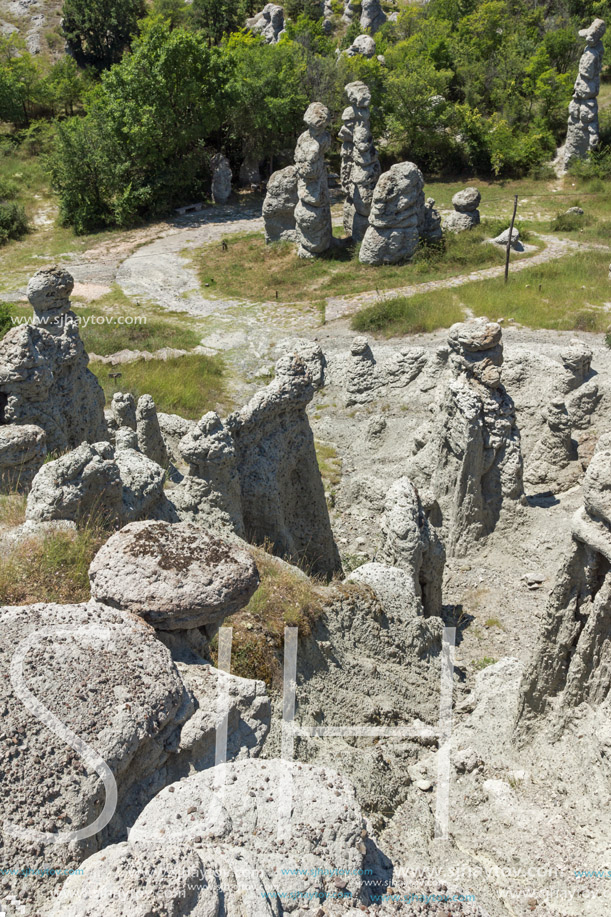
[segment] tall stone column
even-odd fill
[[[295,164],[298,179],[297,188],[299,200],[295,212],[297,239],[299,244],[298,255],[303,258],[312,258],[322,254],[330,248],[332,241],[332,225],[327,170],[324,157],[331,144],[331,136],[328,130],[331,118],[329,110],[322,103],[316,102],[310,105],[304,116],[307,129],[299,138],[295,152]]]
[[[370,126],[371,91],[363,82],[358,81],[349,84],[344,88],[350,103],[342,115],[343,125],[338,138],[342,141],[342,161],[341,176],[342,186],[347,196],[344,206],[344,229],[356,241],[362,241],[369,225],[369,216],[375,188],[381,173],[381,169]]]
[[[600,89],[600,79],[604,48],[602,38],[606,30],[606,23],[601,19],[596,19],[588,28],[580,31],[579,36],[586,39],[586,46],[580,60],[579,71],[575,84],[573,97],[570,104],[566,144],[564,155],[564,168],[566,169],[574,159],[585,159],[588,153],[599,145],[599,126],[597,97]]]

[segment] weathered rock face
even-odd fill
[[[558,482],[559,473],[577,459],[576,449],[571,436],[572,428],[571,419],[563,400],[555,400],[544,410],[545,429],[541,438],[529,455],[525,473],[525,480],[529,485],[536,486],[546,485],[556,489]],[[573,482],[572,478],[568,478],[567,485],[571,486]]]
[[[212,159],[212,168],[213,170],[211,192],[214,203],[219,204],[225,204],[229,199],[232,192],[232,174],[229,161],[224,154],[219,153]]]
[[[124,427],[136,431],[137,427],[136,404],[134,396],[130,393],[117,392],[113,396],[110,409],[114,423],[114,431]]]
[[[607,28],[604,20],[596,19],[589,28],[580,31],[578,35],[586,40],[586,47],[580,60],[578,77],[575,83],[573,98],[569,106],[569,114],[566,144],[564,154],[564,169],[575,159],[584,159],[589,152],[596,149],[600,141],[597,97],[600,89],[600,79],[604,49],[602,39]]]
[[[271,543],[278,554],[299,561],[305,561],[314,572],[330,574],[340,568],[339,556],[333,537],[313,440],[306,409],[314,394],[311,377],[303,360],[294,356],[287,356],[277,362],[275,380],[264,390],[256,394],[244,408],[227,418],[226,425],[233,438],[237,454],[243,516],[247,539],[256,544]]]
[[[273,3],[268,3],[263,10],[250,19],[247,20],[246,27],[254,33],[259,35],[269,44],[274,44],[278,42],[285,30],[285,16],[283,7]]]
[[[366,337],[358,336],[352,342],[346,370],[345,388],[346,392],[346,407],[365,404],[374,400],[375,391],[381,384],[380,374],[373,353]]]
[[[449,232],[457,233],[471,229],[480,223],[480,216],[478,208],[481,201],[481,194],[476,188],[468,188],[458,192],[452,197],[452,203],[454,207],[454,212],[447,217],[444,222],[444,229]]]
[[[370,114],[371,94],[367,86],[361,82],[349,83],[344,89],[351,105],[342,114],[343,126],[339,135],[342,145],[341,185],[347,196],[344,205],[344,230],[356,241],[362,241],[367,230],[374,190],[380,175],[381,169],[370,126]]]
[[[608,708],[611,697],[611,523],[611,443],[607,435],[600,440],[583,482],[584,506],[574,516],[572,522],[572,547],[558,574],[557,579],[549,597],[543,630],[533,659],[522,679],[517,728],[518,735],[526,736],[541,716],[547,713],[561,725],[563,718],[582,703]]]
[[[19,753],[5,756],[2,778],[10,782],[11,792],[0,794],[3,841],[0,851],[0,895],[12,892],[35,913],[49,914],[63,868],[74,869],[91,853],[126,836],[126,831],[147,803],[163,787],[189,773],[214,764],[216,731],[227,717],[229,760],[258,754],[269,727],[269,705],[263,683],[236,678],[213,668],[191,653],[188,661],[175,661],[151,628],[132,614],[94,603],[64,606],[45,604],[0,610],[4,653],[0,653],[0,696],[4,735],[19,738]],[[56,873],[39,880],[50,850],[49,840],[90,826],[92,830],[71,842],[53,844]],[[22,677],[10,679],[10,670],[21,654]],[[117,806],[113,806],[111,777],[117,783]],[[134,913],[142,913],[142,897],[134,899]],[[83,896],[84,914],[93,904]],[[127,888],[121,896],[121,913],[128,894]],[[74,734],[88,745],[76,747]],[[222,681],[223,705],[219,705],[219,686]],[[15,875],[14,862],[25,872]]]
[[[127,526],[111,537],[93,560],[89,573],[93,598],[104,604],[136,613],[157,629],[170,631],[217,625],[226,617],[245,607],[259,585],[259,576],[254,562],[246,551],[212,536],[193,524],[185,523],[174,525],[162,522],[138,522]]]
[[[361,28],[364,30],[369,30],[374,33],[387,21],[387,17],[383,10],[379,0],[362,0],[362,9],[360,21]]]
[[[381,562],[404,570],[410,574],[414,596],[419,600],[426,615],[441,615],[442,603],[442,587],[445,562],[445,550],[433,521],[440,521],[437,507],[433,504],[428,515],[423,505],[417,490],[408,478],[403,477],[392,486],[386,496],[384,511],[381,521],[381,528],[385,541],[377,556]]]
[[[360,262],[371,265],[392,264],[406,260],[413,256],[418,246],[421,229],[424,223],[424,180],[422,174],[415,164],[407,162],[394,165],[380,177],[374,192],[369,223],[360,251]]]
[[[161,467],[132,448],[121,448],[118,444],[116,452],[110,443],[102,442],[91,445],[85,443],[58,459],[45,464],[34,478],[27,503],[26,519],[31,522],[47,522],[55,520],[66,520],[79,523],[90,520],[101,521],[111,524],[120,524],[142,518],[154,513],[164,500],[163,487],[165,472]]]
[[[295,152],[295,166],[298,178],[298,203],[294,212],[299,246],[298,253],[300,257],[310,258],[323,253],[329,249],[333,238],[327,170],[324,157],[331,144],[331,136],[328,130],[331,116],[329,110],[320,103],[312,103],[303,117],[308,129],[299,138]]]
[[[342,21],[347,24],[351,24],[354,19],[355,11],[353,5],[353,0],[343,0],[344,8],[342,16]]]
[[[245,534],[241,502],[241,490],[237,454],[232,436],[217,414],[209,411],[178,444],[178,451],[190,470],[174,500],[181,518],[202,521],[214,531],[228,530],[240,536]]]
[[[498,324],[481,319],[455,325],[449,331],[450,361],[453,378],[441,396],[432,436],[414,460],[409,473],[419,484],[422,480],[429,486],[441,509],[448,555],[464,554],[472,541],[484,537],[493,530],[503,507],[513,506],[523,497],[523,468],[520,439],[513,402],[501,383],[503,352],[501,328]]]
[[[263,206],[263,214],[265,230],[265,239],[267,244],[278,241],[296,241],[297,237],[295,215],[295,209],[298,203],[297,182],[297,170],[295,166],[289,166],[284,169],[274,172],[268,181],[266,197]]]
[[[45,431],[40,427],[33,425],[4,424],[0,426],[0,491],[12,491],[27,492],[35,476],[43,465],[47,451]]]
[[[169,457],[161,431],[155,403],[150,395],[144,395],[139,398],[136,411],[136,423],[138,448],[149,459],[164,468],[168,465]]]
[[[105,438],[104,394],[95,377],[87,368],[88,360],[79,333],[77,316],[71,311],[69,297],[73,287],[73,278],[66,272],[55,268],[38,272],[30,281],[28,294],[35,313],[33,325],[11,328],[0,342],[0,424],[36,425],[45,431],[48,452],[62,452],[80,445],[83,441],[93,442]]]
[[[443,237],[442,222],[441,217],[435,206],[435,200],[429,197],[426,201],[424,211],[424,219],[420,234],[422,239],[427,242],[433,243],[440,242]]]
[[[376,44],[374,39],[370,35],[364,34],[358,36],[353,42],[351,46],[343,52],[345,54],[351,57],[359,55],[369,59],[373,58],[376,53]]]

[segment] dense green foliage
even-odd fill
[[[16,190],[9,182],[0,181],[0,246],[4,244],[10,239],[19,239],[28,232],[28,223],[25,211],[22,206],[13,200],[16,195]],[[0,326],[2,322],[2,314],[0,310]]]
[[[357,21],[347,28],[341,21],[342,3],[336,3],[335,30],[329,35],[324,31],[319,0],[286,0],[287,33],[277,45],[270,45],[242,30],[247,17],[262,6],[254,0],[159,0],[145,7],[143,0],[64,0],[64,27],[77,61],[101,71],[94,83],[66,56],[53,65],[35,59],[14,39],[0,39],[0,119],[21,130],[37,117],[56,117],[61,121],[49,168],[59,196],[62,220],[81,233],[102,227],[127,226],[208,194],[211,156],[221,148],[229,157],[235,174],[245,157],[263,162],[268,171],[289,161],[302,124],[303,111],[313,99],[330,106],[337,130],[345,103],[344,84],[362,78],[373,90],[373,126],[386,165],[405,158],[415,162],[429,175],[467,174],[519,176],[535,172],[551,158],[566,129],[567,109],[582,47],[576,31],[595,16],[610,15],[609,0],[442,0],[404,5],[396,22],[389,22],[375,35],[377,55],[371,59],[341,55],[361,29]],[[608,174],[608,155],[602,150],[587,166],[593,179]]]
[[[137,31],[138,21],[146,14],[146,6],[144,0],[64,0],[62,29],[68,45],[77,62],[84,66],[91,66],[99,70],[109,67],[120,60],[124,51],[128,47]]]

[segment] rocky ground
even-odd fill
[[[536,914],[545,917],[602,917],[609,912],[611,853],[608,829],[610,736],[601,712],[583,706],[560,737],[543,728],[520,747],[513,736],[521,676],[534,651],[545,616],[546,600],[571,541],[571,517],[583,504],[582,478],[600,436],[611,431],[611,354],[600,335],[528,330],[497,314],[491,302],[489,318],[502,322],[504,351],[503,382],[513,401],[526,464],[526,495],[511,513],[502,513],[493,534],[446,559],[443,589],[443,622],[457,628],[454,724],[448,753],[451,761],[447,836],[436,837],[435,822],[440,770],[448,747],[440,741],[354,740],[311,739],[298,746],[301,759],[338,769],[356,785],[361,804],[383,799],[383,816],[376,825],[381,849],[394,860],[394,873],[383,876],[390,888],[409,889],[417,903],[398,913],[450,915],[484,912],[494,917]],[[308,411],[315,438],[333,451],[337,480],[325,482],[332,526],[346,571],[378,559],[384,544],[380,524],[388,488],[413,469],[418,446],[429,439],[446,367],[435,368],[435,355],[447,344],[447,331],[392,339],[355,343],[347,315],[357,302],[331,301],[324,326],[316,309],[215,300],[200,289],[188,252],[231,232],[258,230],[262,224],[256,210],[235,213],[229,207],[182,218],[89,252],[66,264],[83,291],[105,290],[115,281],[129,297],[205,317],[208,329],[201,344],[210,352],[223,352],[233,369],[236,399],[247,400],[291,341],[299,353],[306,341],[319,343],[326,359],[326,385],[316,393]],[[384,655],[383,638],[392,623],[373,631],[366,612],[361,619],[345,597],[333,605],[334,615],[306,650],[303,670],[313,669],[325,642],[341,659],[341,673],[315,681],[297,697],[304,720],[358,727],[361,709],[382,698],[390,721],[393,679],[412,716],[435,728],[438,686],[432,687],[430,665],[421,683]],[[546,481],[528,473],[545,429],[544,412],[552,401],[565,396],[563,359],[575,338],[592,351],[592,365],[583,382],[598,387],[596,406],[573,429],[573,452],[563,471]],[[208,864],[210,897],[189,914],[218,914],[218,875],[228,868],[219,852]],[[169,822],[177,805],[166,789],[140,821]],[[124,851],[114,849],[108,865],[96,854],[95,882],[108,883],[108,871],[124,870]],[[73,886],[54,914],[89,913]],[[546,248],[530,262],[565,256],[575,245],[544,239]],[[417,896],[436,889],[445,901],[419,904]],[[273,726],[264,755],[276,753],[280,739]],[[453,285],[476,278],[471,274],[440,283]],[[11,901],[2,904],[8,915],[19,912]],[[217,836],[228,837],[232,831],[224,822]],[[124,627],[123,611],[110,622]],[[237,774],[236,791],[249,782]],[[601,871],[600,876],[576,876],[579,872]],[[260,856],[268,856],[265,838]]]

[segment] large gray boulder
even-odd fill
[[[562,166],[566,170],[573,160],[586,158],[587,154],[598,147],[600,139],[600,131],[597,99],[599,92],[604,50],[602,39],[606,30],[606,23],[601,19],[595,19],[589,27],[580,31],[578,35],[586,40],[586,46],[580,60],[578,75],[575,83],[573,97],[569,106],[568,128]]]
[[[376,44],[374,39],[370,35],[364,34],[358,36],[353,42],[351,46],[343,52],[345,54],[350,57],[357,56],[362,56],[368,59],[370,59],[374,57],[376,53]]]
[[[420,235],[424,222],[424,180],[421,172],[415,164],[406,162],[394,165],[380,178],[374,191],[368,228],[362,244],[359,256],[361,263],[374,265],[393,264],[407,260],[413,256],[418,246]]]
[[[273,3],[268,3],[260,12],[253,17],[247,20],[246,27],[255,34],[261,36],[267,44],[276,44],[279,40],[285,30],[285,16],[283,7]]]
[[[20,492],[27,492],[34,478],[44,463],[47,452],[46,447],[46,436],[44,430],[39,426],[28,424],[5,424],[0,426],[0,491],[9,492],[16,490]]]
[[[360,25],[363,30],[368,30],[373,34],[387,21],[387,17],[382,8],[380,0],[362,0],[361,11]]]
[[[265,239],[267,244],[278,241],[288,241],[293,242],[297,239],[295,215],[295,208],[298,202],[297,183],[297,170],[295,166],[289,166],[281,170],[274,172],[268,181],[266,197],[263,206],[263,215],[265,230]]]
[[[453,196],[452,201],[454,212],[448,215],[443,222],[443,228],[448,232],[456,233],[470,230],[480,223],[480,214],[478,209],[481,199],[481,193],[475,188],[468,188],[458,192]]]
[[[108,441],[90,445],[85,443],[60,458],[43,465],[33,481],[26,508],[26,520],[32,522],[47,522],[57,520],[65,520],[78,523],[99,522],[106,524],[123,524],[152,514],[164,501],[163,487],[165,476],[165,470],[132,448],[114,448]],[[130,429],[123,427],[118,434]],[[135,438],[135,431],[128,431]]]
[[[371,94],[369,88],[362,82],[358,81],[349,84],[344,88],[350,104],[342,116],[343,125],[339,135],[342,145],[341,184],[346,195],[343,220],[345,232],[356,241],[362,241],[368,227],[374,190],[380,175],[381,169],[370,126],[370,114]]]
[[[298,202],[295,212],[299,256],[303,258],[311,258],[324,253],[331,247],[333,237],[327,169],[324,157],[331,144],[331,136],[328,130],[331,118],[330,111],[322,103],[314,102],[307,110],[304,116],[307,129],[298,140],[295,152],[295,166],[298,178]]]
[[[131,523],[110,538],[93,560],[89,573],[93,597],[102,603],[133,612],[158,629],[167,631],[184,630],[219,624],[223,619],[245,607],[259,585],[259,577],[255,563],[246,551],[208,534],[190,523],[173,524],[155,521]]]
[[[36,425],[45,431],[48,452],[63,452],[84,442],[94,442],[107,438],[104,414],[104,394],[94,375],[87,369],[88,359],[80,337],[77,317],[72,311],[69,297],[73,287],[73,279],[67,272],[54,268],[38,272],[29,283],[28,294],[35,313],[33,324],[11,328],[0,342],[0,424]]]

